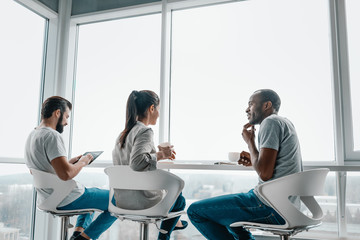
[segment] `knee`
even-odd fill
[[[187,215],[189,219],[194,225],[199,222],[201,221],[198,219],[201,219],[200,215],[198,213],[198,208],[196,203],[192,203],[188,208],[187,211]]]
[[[184,197],[181,195],[179,198],[179,208],[182,210],[184,210],[186,205],[186,201]]]
[[[200,205],[199,202],[195,202],[193,203],[189,206],[187,210],[187,215],[190,217],[188,218],[192,218],[197,211]]]
[[[185,199],[181,194],[176,200],[176,201],[173,206],[173,210],[171,211],[181,211],[185,209],[186,203]]]

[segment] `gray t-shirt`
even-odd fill
[[[271,180],[302,171],[302,160],[299,141],[295,129],[294,125],[287,119],[283,117],[274,114],[264,119],[260,125],[258,136],[258,146],[259,150],[263,148],[268,148],[273,149],[278,151],[274,171]],[[255,187],[255,193],[262,201],[266,203],[258,194]],[[292,202],[297,202],[296,198],[291,198]],[[259,177],[259,184],[264,182]],[[300,203],[296,203],[297,206]]]
[[[56,174],[54,169],[51,164],[52,160],[58,157],[67,156],[64,142],[62,137],[59,132],[49,127],[43,127],[41,128],[37,128],[32,131],[27,139],[25,147],[25,158],[26,164],[29,168],[33,168],[42,171],[54,174]],[[84,193],[84,188],[81,184],[77,183],[77,187],[60,203],[58,207],[66,206],[68,204],[74,201]],[[40,202],[47,198],[51,194],[52,190],[48,189],[37,189],[39,194],[39,198]]]

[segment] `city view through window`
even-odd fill
[[[20,167],[17,165],[12,165],[6,173],[0,170],[0,240],[7,240],[6,234],[14,234],[16,240],[29,240],[29,235],[31,208],[32,190],[32,179],[26,167]],[[179,170],[173,171],[173,173],[181,177],[186,183],[183,193],[187,201],[187,207],[193,202],[202,199],[220,195],[241,192],[247,192],[257,184],[257,178],[254,172],[195,170],[189,171]],[[335,174],[330,173],[327,178],[325,186],[325,196],[321,196],[317,198],[325,214],[322,226],[312,230],[312,232],[326,232],[335,234],[337,230],[336,215],[337,210],[336,197]],[[346,207],[348,230],[351,234],[359,234],[360,214],[360,203],[359,199],[360,191],[358,184],[360,180],[360,175],[356,174],[349,175],[347,186],[348,191],[346,199],[347,203]],[[115,237],[120,240],[124,239],[138,239],[138,225],[134,223],[126,221],[118,221],[100,238],[103,240],[111,240]],[[102,169],[89,168],[76,177],[76,180],[84,184],[89,187],[95,187],[108,188],[107,178]],[[174,235],[174,239],[194,239],[194,238],[203,239],[200,234],[192,225],[189,228]],[[151,226],[151,234],[156,236],[157,232],[155,226]],[[184,216],[181,218],[185,219],[188,217]],[[71,219],[74,223],[75,218]],[[305,213],[307,209],[303,209]]]

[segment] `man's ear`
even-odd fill
[[[60,118],[61,114],[61,113],[60,109],[58,109],[53,112],[53,113],[55,117]]]
[[[272,108],[272,102],[270,101],[268,101],[264,103],[264,110],[268,110],[268,109]]]

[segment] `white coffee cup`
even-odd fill
[[[229,161],[234,162],[238,162],[236,161],[240,160],[240,152],[230,152],[229,151],[228,156]]]
[[[168,142],[162,142],[164,143],[160,143],[159,146],[162,147],[168,147],[172,145]]]

